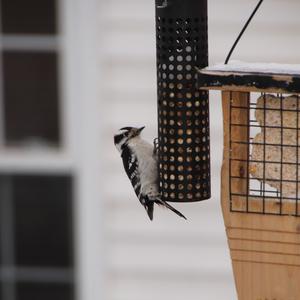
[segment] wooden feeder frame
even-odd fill
[[[247,193],[249,188],[244,179],[249,177],[249,171],[243,160],[236,166],[240,173],[240,180],[232,181],[230,176],[231,158],[234,153],[238,153],[242,157],[249,159],[249,147],[242,148],[231,142],[233,134],[241,140],[246,140],[250,137],[243,129],[231,132],[231,117],[240,122],[249,122],[249,116],[242,107],[249,105],[251,92],[283,94],[296,94],[299,98],[300,90],[300,74],[270,74],[258,71],[249,72],[214,70],[206,69],[198,70],[198,85],[201,90],[222,90],[222,100],[224,124],[224,145],[221,184],[221,203],[231,257],[237,292],[239,300],[300,300],[300,217],[300,205],[298,206],[298,198],[293,201],[263,201],[263,207],[259,198],[245,201],[243,197],[231,198],[231,188],[242,193]],[[232,114],[231,105],[242,108],[236,110]],[[298,109],[296,115],[300,114]]]

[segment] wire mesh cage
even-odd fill
[[[202,200],[210,198],[210,156],[208,92],[197,89],[197,77],[196,66],[205,67],[208,63],[207,28],[207,0],[190,0],[186,1],[174,0],[168,1],[156,1],[156,29],[157,51],[157,71],[158,105],[159,173],[161,193],[166,200],[176,202],[185,201],[189,202]]]
[[[224,125],[224,132],[226,132],[225,149],[228,153],[228,171],[229,203],[231,212],[239,212],[264,214],[300,216],[299,208],[300,186],[299,182],[300,166],[299,148],[300,142],[300,105],[299,101],[300,85],[300,77],[293,67],[290,74],[284,68],[290,67],[285,65],[276,67],[283,70],[281,74],[278,70],[268,73],[264,71],[269,68],[265,64],[259,65],[246,64],[241,67],[241,65],[233,66],[236,70],[226,72],[227,65],[219,70],[215,71],[214,68],[200,71],[198,83],[201,88],[219,89],[223,91]]]
[[[300,127],[299,118],[300,109],[299,95],[256,93],[247,94],[244,98],[236,97],[231,91],[230,96],[230,162],[229,166],[230,180],[230,210],[240,212],[299,216],[298,204],[299,200],[299,131]]]

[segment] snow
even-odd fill
[[[205,68],[205,70],[210,71],[235,72],[258,73],[279,74],[300,75],[300,64],[289,64],[267,63],[250,63],[232,60],[227,65],[223,64],[219,64]]]

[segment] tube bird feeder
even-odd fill
[[[208,91],[200,91],[197,87],[197,76],[196,67],[204,67],[208,65],[207,16],[207,0],[156,0],[156,9],[157,73],[158,105],[158,146],[160,190],[164,200],[176,202],[189,202],[202,200],[210,198],[210,155]]]

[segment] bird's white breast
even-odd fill
[[[141,186],[141,193],[148,195],[157,195],[158,191],[157,178],[158,180],[157,162],[153,154],[153,146],[149,143],[139,137],[135,137],[130,140],[128,144],[129,146],[134,152],[137,157],[138,163],[138,168],[142,185]]]

